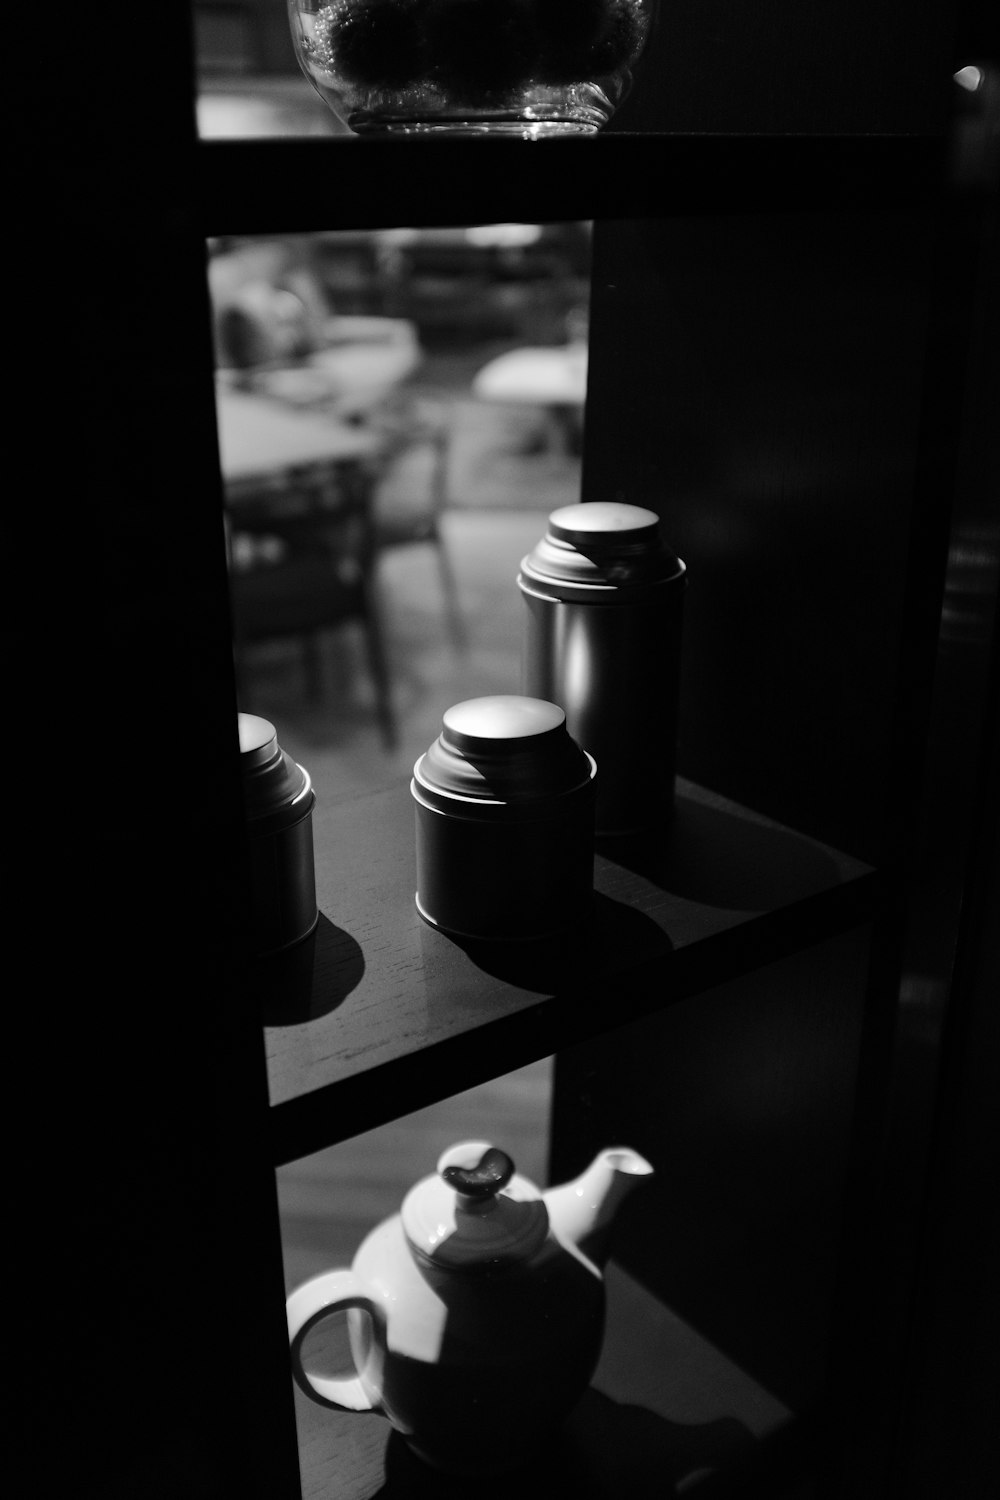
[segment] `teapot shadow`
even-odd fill
[[[574,1500],[614,1500],[625,1495],[631,1500],[669,1500],[680,1495],[682,1482],[695,1471],[716,1471],[720,1477],[749,1459],[760,1446],[747,1427],[735,1418],[722,1418],[702,1424],[676,1424],[640,1406],[616,1402],[591,1386],[561,1429],[554,1431],[546,1445],[519,1465],[497,1474],[479,1473],[474,1481],[477,1500],[549,1500],[557,1494],[573,1495]],[[384,1483],[374,1500],[446,1500],[469,1495],[470,1477],[448,1475],[431,1468],[411,1451],[399,1433],[391,1431],[385,1449]],[[499,1436],[501,1443],[517,1444],[517,1432]],[[488,1469],[491,1456],[484,1454],[484,1469]]]
[[[562,993],[571,985],[582,990],[599,978],[605,965],[615,967],[624,952],[639,957],[648,954],[669,952],[671,945],[668,936],[650,917],[595,890],[587,923],[546,938],[506,943],[451,937],[481,971],[527,990],[547,994]]]
[[[294,1025],[319,1018],[335,1010],[357,986],[365,971],[364,953],[356,940],[320,913],[316,928],[308,937],[280,952],[257,958],[250,963],[250,978],[264,1025],[270,1027]]]

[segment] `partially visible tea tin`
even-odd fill
[[[625,834],[645,829],[669,816],[674,795],[683,596],[687,580],[685,564],[664,545],[655,511],[615,502],[589,502],[560,508],[549,516],[546,534],[522,562],[517,581],[525,604],[523,690],[552,701],[564,708],[569,733],[595,758],[601,771],[597,792],[596,833]]]
[[[522,941],[552,935],[587,919],[593,895],[595,761],[568,735],[565,712],[555,704],[527,696],[497,695],[463,701],[445,711],[441,735],[416,762],[410,788],[416,804],[417,910],[427,922],[455,936],[488,941]]]
[[[258,954],[273,953],[306,938],[318,924],[311,814],[316,799],[308,773],[279,747],[275,728],[267,719],[240,712],[238,722],[249,843],[253,950]]]

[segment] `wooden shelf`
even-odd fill
[[[796,1444],[796,1417],[778,1400],[613,1262],[607,1270],[608,1320],[602,1357],[590,1388],[542,1463],[493,1483],[477,1479],[475,1489],[486,1500],[515,1494],[531,1500],[566,1494],[585,1500],[620,1500],[621,1496],[714,1494],[716,1481],[781,1469]],[[378,1494],[428,1500],[469,1494],[468,1481],[454,1481],[425,1469],[380,1417],[343,1414],[323,1409],[296,1392],[303,1500],[366,1500]]]
[[[329,138],[204,141],[196,143],[189,178],[194,216],[206,235],[243,234],[507,221],[543,221],[687,214],[864,209],[892,212],[928,204],[941,181],[948,146],[936,137],[660,136],[607,132],[591,138],[558,138],[548,142]]]
[[[460,944],[424,924],[414,907],[414,812],[407,785],[332,803],[320,796],[314,815],[318,899],[323,916],[315,937],[256,969],[267,1040],[272,1156],[275,1165],[301,1157],[734,977],[869,919],[876,907],[883,881],[870,867],[687,782],[680,782],[674,825],[657,844],[603,840],[596,860],[593,920],[583,932],[536,944]]]

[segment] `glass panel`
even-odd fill
[[[633,89],[633,70],[642,65],[657,0],[592,0],[588,6],[541,0],[422,0],[338,0],[192,0],[197,61],[199,130],[203,138],[367,134],[491,134],[531,140],[552,136],[589,135],[604,127]]]
[[[349,140],[357,138],[332,113],[304,77],[294,53],[284,0],[192,0],[196,73],[196,99],[198,134],[203,139],[255,139],[275,137],[339,136]]]
[[[318,797],[363,792],[399,782],[440,731],[443,711],[465,698],[520,691],[522,604],[515,581],[521,559],[540,537],[549,511],[579,501],[589,306],[590,227],[589,223],[487,225],[214,240],[209,255],[224,474],[226,480],[240,707],[274,722],[283,748],[310,771]]]

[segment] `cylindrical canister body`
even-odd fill
[[[597,789],[596,830],[599,834],[633,833],[665,820],[673,805],[678,725],[678,706],[685,565],[661,545],[656,513],[637,507],[593,502],[553,512],[546,536],[523,562],[517,581],[524,601],[523,691],[554,702],[565,710],[568,732],[595,759],[600,771]]]
[[[315,797],[308,773],[279,748],[274,726],[259,716],[240,713],[239,730],[248,833],[253,952],[261,955],[278,951],[306,938],[318,924],[312,827],[312,813]]]
[[[565,714],[555,705],[528,697],[502,695],[463,702],[445,712],[442,735],[416,763],[411,787],[416,813],[417,909],[428,923],[460,938],[502,942],[531,940],[551,935],[587,919],[592,899],[595,764],[566,733]]]

